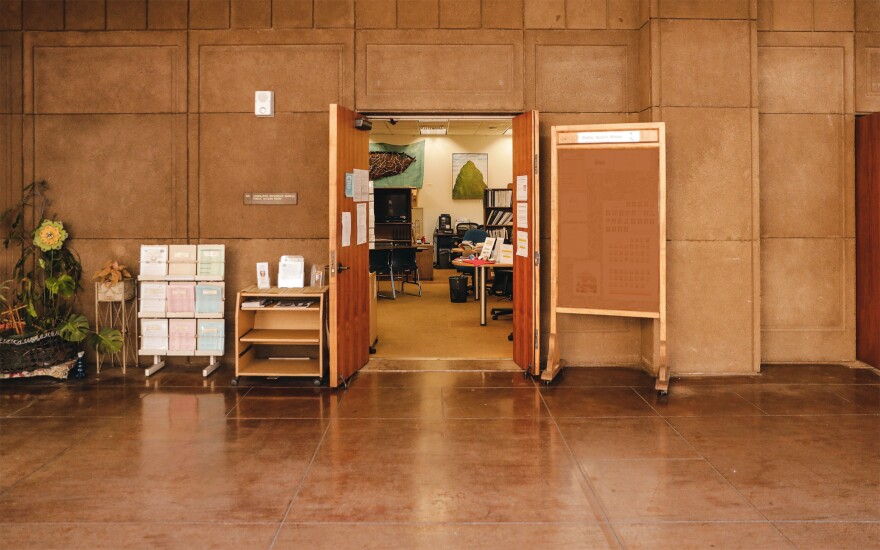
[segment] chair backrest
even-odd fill
[[[462,241],[469,241],[475,244],[482,243],[485,241],[488,236],[488,232],[484,230],[476,228],[473,228],[466,231],[462,237]]]
[[[463,222],[456,225],[456,232],[458,236],[462,236],[468,231],[472,229],[478,229],[479,227],[478,223],[469,222],[465,223]]]
[[[370,269],[371,272],[384,273],[388,273],[391,263],[391,249],[376,249],[369,251]]]
[[[492,285],[489,290],[489,293],[496,296],[502,296],[512,298],[513,292],[513,273],[512,269],[499,268],[494,270],[494,279]]]
[[[416,257],[417,249],[405,247],[403,248],[397,248],[392,251],[390,263],[393,269],[397,270],[400,269],[415,269],[417,266],[417,262]]]

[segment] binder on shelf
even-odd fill
[[[168,319],[168,350],[178,352],[194,352],[196,348],[196,319]]]
[[[224,306],[223,286],[216,284],[197,284],[195,288],[195,311],[196,315],[205,314],[222,314]]]
[[[198,263],[225,263],[225,245],[221,244],[202,244],[197,245]]]
[[[165,313],[167,285],[165,282],[146,282],[142,281],[140,291],[140,305],[139,310],[141,314],[146,314],[160,316]]]
[[[204,352],[214,352],[219,355],[224,354],[225,340],[225,327],[223,319],[205,320],[198,320],[198,328],[197,351]]]
[[[167,284],[166,297],[166,313],[169,317],[178,316],[178,317],[193,316],[195,308],[195,282],[172,282]]]

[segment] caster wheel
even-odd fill
[[[497,320],[499,318],[495,315],[493,315],[492,318],[493,320]]]
[[[375,347],[370,347],[369,350],[369,354],[375,354],[376,352],[377,351]]]
[[[512,342],[514,338],[513,339],[513,335],[512,333],[508,335],[507,339]]]
[[[322,379],[318,378],[313,380],[313,384],[316,386],[321,386],[322,382]]]
[[[238,384],[238,378],[234,378],[230,381],[230,385],[235,386],[239,385]]]
[[[668,391],[666,390],[660,390],[657,392],[659,397],[665,397],[668,395]]]

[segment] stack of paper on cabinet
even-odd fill
[[[169,277],[191,278],[195,276],[197,271],[197,245],[169,245],[168,274]]]
[[[158,317],[165,314],[167,283],[163,282],[146,282],[142,281],[140,292],[140,311],[143,317]]]
[[[193,353],[196,348],[196,319],[169,319],[168,324],[169,339],[168,351]]]
[[[223,319],[198,320],[198,337],[197,350],[201,352],[213,352],[220,356],[224,351],[224,335],[225,329]]]
[[[224,307],[224,287],[222,283],[198,283],[195,288],[195,298],[196,302],[195,311],[197,317],[209,315],[222,315]]]
[[[143,319],[141,322],[141,349],[148,350],[164,351],[168,349],[168,319]]]
[[[141,245],[140,268],[140,278],[163,277],[167,276],[168,262],[168,245]]]
[[[197,251],[198,259],[197,275],[199,279],[211,278],[222,279],[225,271],[225,245],[221,244],[200,244]]]
[[[167,284],[166,299],[166,315],[169,317],[193,317],[195,308],[195,282],[172,282]]]

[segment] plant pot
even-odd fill
[[[126,301],[134,298],[135,292],[135,283],[134,279],[126,279],[109,285],[103,282],[96,283],[96,294],[98,302],[117,302]]]

